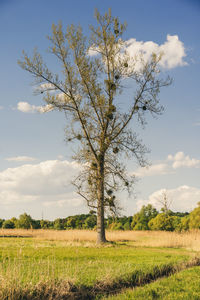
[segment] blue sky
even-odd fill
[[[131,0],[121,1],[117,0],[103,1],[76,0],[72,1],[60,0],[33,0],[0,0],[1,53],[0,58],[0,163],[0,218],[16,216],[25,211],[36,218],[41,218],[42,212],[44,217],[52,219],[78,213],[83,213],[88,211],[83,201],[76,194],[70,184],[72,174],[76,174],[78,167],[71,161],[72,147],[66,144],[64,140],[64,130],[66,122],[63,114],[59,112],[37,113],[37,107],[45,104],[39,96],[33,96],[32,77],[18,66],[17,61],[20,57],[23,49],[30,53],[36,45],[52,68],[57,68],[55,62],[46,50],[49,45],[46,37],[51,31],[51,23],[57,23],[61,20],[64,26],[72,23],[81,24],[86,34],[88,33],[88,24],[95,24],[94,11],[96,6],[103,14],[110,6],[113,15],[118,16],[121,21],[126,21],[128,25],[124,38],[128,40],[133,39],[140,43],[141,47],[145,47],[145,42],[150,41],[166,50],[166,63],[173,62],[162,70],[165,75],[170,75],[173,79],[173,84],[169,87],[162,90],[160,96],[161,102],[165,107],[165,113],[155,120],[148,117],[148,124],[144,130],[138,129],[140,136],[151,151],[148,157],[152,165],[148,170],[141,170],[133,161],[129,163],[129,171],[138,174],[139,180],[135,188],[136,197],[127,198],[125,194],[120,195],[122,205],[125,209],[123,213],[130,215],[137,211],[143,204],[151,203],[159,207],[158,202],[162,195],[163,190],[167,190],[168,197],[172,202],[171,209],[183,211],[193,209],[200,200],[200,137],[200,41],[199,37],[200,19],[200,1],[174,0],[161,1],[157,0]],[[20,102],[27,102],[30,106],[25,109],[20,109]],[[167,44],[167,35],[171,37],[171,42]],[[170,52],[166,45],[170,46]]]

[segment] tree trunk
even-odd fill
[[[98,196],[97,215],[97,242],[98,244],[107,242],[106,241],[105,233],[104,216],[104,162],[103,159],[100,163],[99,169],[98,172]]]

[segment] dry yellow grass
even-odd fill
[[[156,231],[114,231],[108,233],[108,239],[114,241],[129,241],[133,242],[135,246],[154,247],[159,247],[180,248],[184,248],[196,251],[200,251],[200,230],[195,230],[193,231],[184,232],[180,233],[176,232]]]
[[[199,230],[195,230],[193,231],[184,232],[180,233],[176,232],[156,231],[128,231],[110,232],[109,235],[111,240],[122,240],[133,241],[135,245],[136,246],[153,247],[186,248],[191,250],[200,251],[200,232]]]
[[[181,248],[185,248],[196,251],[200,251],[200,230],[193,231],[179,233],[175,232],[155,231],[106,231],[107,240],[115,242],[130,242],[135,246],[150,247],[164,247]],[[96,232],[91,230],[67,230],[63,231],[49,230],[34,230],[12,229],[0,229],[0,237],[7,236],[12,236],[31,237],[39,239],[48,240],[57,240],[64,241],[70,244],[77,244],[85,242],[90,243],[95,243],[96,239]]]

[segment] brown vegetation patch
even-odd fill
[[[0,235],[0,238],[30,238],[30,236],[20,235]]]

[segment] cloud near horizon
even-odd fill
[[[4,207],[17,206],[27,204],[27,203],[42,206],[54,206],[56,205],[66,207],[75,207],[83,205],[83,201],[75,195],[71,183],[73,176],[76,176],[80,167],[78,163],[65,160],[48,160],[35,164],[25,164],[21,166],[13,168],[9,168],[0,172],[0,206]]]
[[[29,164],[24,164],[18,167],[12,168],[8,168],[0,172],[0,211],[1,213],[0,218],[5,217],[5,213],[12,213],[11,217],[24,211],[31,212],[34,212],[37,217],[44,208],[46,214],[61,216],[62,214],[69,215],[86,212],[86,205],[83,199],[76,194],[71,183],[71,181],[78,173],[81,167],[78,163],[65,160],[48,160],[39,163]],[[151,204],[159,209],[160,207],[159,200],[162,196],[163,191],[166,191],[169,198],[172,203],[170,208],[174,211],[190,211],[195,208],[200,198],[200,190],[199,188],[186,185],[184,185],[171,189],[160,189],[149,195],[148,199],[140,199],[136,202],[138,210],[144,205]],[[151,168],[151,175],[156,175],[161,172],[163,173],[168,172],[168,167],[164,164],[158,164]],[[23,156],[19,156],[12,160],[15,161],[22,161]]]
[[[163,199],[163,192],[165,192],[167,196],[167,198],[171,204],[169,208],[173,211],[178,212],[176,211],[183,212],[188,212],[192,211],[196,206],[197,208],[197,203],[199,202],[200,196],[200,190],[199,188],[185,185],[183,185],[173,189],[161,189],[156,191],[150,195],[149,196],[147,200],[145,200],[141,199],[137,201],[137,210],[139,211],[143,205],[147,205],[150,204],[157,208],[159,210],[161,209],[162,205],[159,201]]]

